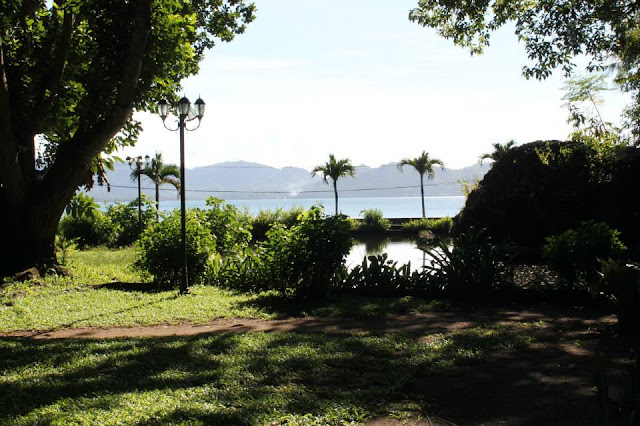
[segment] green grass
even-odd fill
[[[442,303],[407,297],[396,299],[382,299],[342,298],[319,302],[314,301],[303,303],[282,298],[273,293],[246,294],[229,291],[210,286],[192,286],[192,294],[180,297],[176,290],[159,290],[154,288],[151,282],[130,267],[135,258],[135,249],[130,248],[114,250],[99,248],[85,251],[76,251],[69,254],[69,267],[74,275],[70,278],[60,278],[48,277],[37,282],[7,284],[0,292],[0,332],[23,330],[51,330],[65,328],[102,327],[189,323],[205,323],[217,318],[252,318],[269,319],[282,317],[314,315],[338,317],[378,317],[386,315],[428,311],[442,307]]]
[[[368,336],[280,333],[225,334],[203,337],[122,339],[103,341],[70,340],[44,341],[0,339],[0,425],[63,424],[284,424],[303,425],[356,423],[378,415],[406,416],[417,412],[427,404],[413,389],[427,380],[429,372],[449,370],[460,364],[477,363],[492,352],[521,347],[531,342],[531,329],[537,325],[524,323],[516,326],[479,327],[449,334],[432,336],[428,343],[420,343],[399,335]]]

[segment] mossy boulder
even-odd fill
[[[622,233],[622,240],[630,247],[637,247],[640,240],[640,199],[637,195],[637,186],[640,182],[640,150],[632,147],[615,147],[603,154],[581,143],[556,141],[537,141],[514,148],[501,160],[493,164],[476,189],[470,193],[464,208],[455,219],[454,233],[464,232],[472,226],[486,228],[489,235],[499,241],[507,241],[513,244],[521,255],[530,259],[540,259],[545,237],[558,234],[577,226],[583,221],[590,220],[605,222]]]

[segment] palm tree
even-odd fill
[[[503,144],[497,143],[492,144],[495,150],[491,153],[486,153],[479,157],[479,163],[482,164],[485,159],[490,159],[496,162],[500,160],[514,147],[516,143],[513,139],[508,142]]]
[[[431,179],[435,176],[434,167],[436,165],[440,165],[441,169],[444,169],[444,164],[441,160],[429,158],[429,154],[424,150],[421,155],[418,157],[410,159],[402,159],[397,166],[400,171],[403,171],[403,166],[408,165],[413,167],[420,175],[420,181],[422,205],[422,218],[426,217],[425,213],[424,192],[424,175],[427,174],[427,178]]]
[[[355,174],[355,169],[349,159],[345,159],[337,160],[333,154],[329,154],[329,161],[322,165],[317,166],[311,171],[313,177],[318,173],[322,173],[324,182],[328,184],[327,178],[330,177],[333,182],[333,186],[335,197],[335,208],[336,216],[338,213],[338,199],[337,182],[339,178],[347,176],[353,177]]]
[[[175,187],[179,194],[180,192],[180,172],[178,167],[172,164],[164,165],[161,153],[156,152],[155,157],[151,159],[150,163],[140,170],[134,169],[131,174],[131,179],[134,180],[138,178],[138,173],[149,178],[155,185],[155,191],[156,207],[159,211],[159,189],[162,184],[169,184]]]

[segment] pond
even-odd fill
[[[425,265],[430,265],[431,257],[427,252],[431,247],[423,246],[418,246],[415,239],[411,239],[395,237],[360,237],[355,239],[354,244],[346,259],[346,265],[349,270],[356,266],[361,264],[364,257],[373,255],[388,254],[388,259],[395,261],[400,265],[410,262],[412,270],[420,270]]]

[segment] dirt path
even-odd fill
[[[615,316],[593,314],[574,309],[560,311],[556,309],[524,310],[486,309],[476,311],[466,310],[460,311],[434,312],[361,319],[318,317],[297,317],[273,320],[247,319],[217,319],[205,324],[169,324],[146,326],[103,328],[75,328],[45,331],[23,331],[0,333],[0,337],[8,337],[42,339],[104,339],[109,338],[186,336],[221,333],[268,332],[299,332],[346,333],[402,333],[420,338],[436,333],[444,333],[485,324],[508,324],[541,321],[552,327],[588,328],[597,324],[615,324]]]

